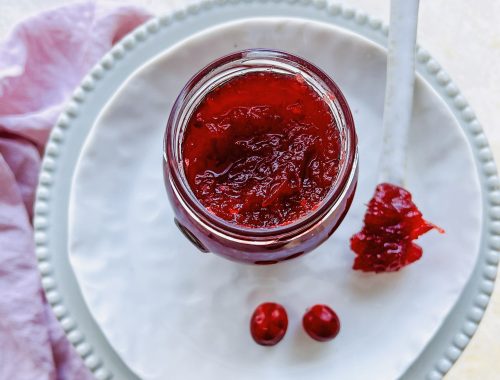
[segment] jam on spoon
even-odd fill
[[[384,272],[397,271],[421,258],[423,249],[412,241],[434,228],[443,234],[444,230],[424,220],[421,213],[413,202],[410,192],[398,186],[387,183],[383,183],[377,186],[374,196],[369,202],[362,230],[351,238],[351,248],[356,253],[353,269],[369,272]]]

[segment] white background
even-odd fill
[[[451,76],[473,108],[485,130],[498,163],[500,156],[500,129],[497,125],[500,119],[500,2],[493,0],[421,0],[418,40],[440,63]],[[497,380],[500,371],[500,285],[498,282],[494,297],[478,330],[471,343],[447,376],[447,380],[468,380],[472,379]],[[0,39],[4,39],[15,23],[41,10],[73,2],[72,0],[0,0]],[[341,3],[362,10],[387,22],[389,14],[389,0],[349,0]],[[135,0],[128,3],[145,6],[154,13],[161,13],[188,2],[188,0]],[[118,2],[106,0],[107,3]]]

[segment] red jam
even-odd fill
[[[424,220],[421,213],[413,202],[411,193],[400,187],[386,183],[377,186],[374,196],[370,201],[365,216],[363,229],[351,238],[351,247],[357,256],[354,262],[353,269],[369,272],[385,272],[398,271],[403,267],[420,259],[422,255],[422,248],[412,241],[434,228],[444,234],[444,230]]]
[[[266,346],[273,346],[280,342],[286,333],[288,325],[288,319],[286,311],[280,304],[274,303],[263,303],[256,308],[251,318],[250,325],[251,334],[256,343]]]
[[[320,342],[325,342],[334,339],[338,334],[340,330],[340,321],[336,313],[331,308],[326,305],[318,304],[309,309],[305,314],[303,318],[303,327],[306,332],[311,338]]]
[[[244,74],[233,78],[209,92],[196,108],[188,122],[185,132],[182,148],[185,175],[194,194],[208,211],[227,221],[241,226],[253,228],[266,228],[289,224],[315,209],[326,196],[338,174],[340,161],[340,139],[331,110],[323,98],[305,82],[304,77],[262,71]]]

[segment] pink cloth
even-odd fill
[[[113,44],[149,17],[147,12],[132,6],[105,6],[91,2],[85,2],[49,11],[23,21],[0,46],[0,380],[84,380],[93,378],[72,348],[46,302],[42,291],[34,253],[33,232],[31,222],[34,193],[43,150],[50,130],[68,97],[84,75]]]

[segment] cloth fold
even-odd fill
[[[117,41],[150,17],[148,12],[135,6],[123,5],[105,5],[92,2],[83,2],[45,12],[21,22],[0,46],[0,380],[82,380],[93,379],[91,375],[66,339],[62,329],[53,315],[44,297],[34,255],[33,231],[31,222],[34,196],[42,154],[50,131],[69,96],[85,74]]]

